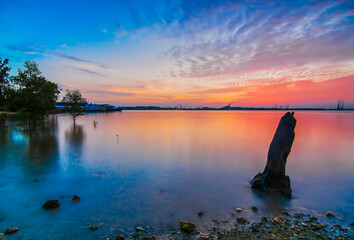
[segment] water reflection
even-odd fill
[[[82,147],[84,141],[86,136],[85,135],[83,127],[79,125],[75,124],[76,125],[71,126],[69,130],[65,132],[65,138],[68,144],[73,147],[79,149]]]

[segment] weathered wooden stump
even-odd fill
[[[252,189],[265,193],[274,192],[278,192],[286,196],[291,197],[292,190],[290,184],[290,178],[285,175],[285,169],[288,155],[290,154],[291,149],[295,136],[294,130],[296,125],[296,119],[293,117],[294,113],[287,112],[281,119],[269,148],[267,159],[267,163],[263,173],[259,173],[255,176],[251,182]]]

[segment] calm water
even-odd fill
[[[94,239],[131,233],[137,225],[156,233],[165,233],[177,229],[179,220],[183,219],[194,221],[199,229],[215,224],[212,219],[229,220],[220,226],[233,225],[237,216],[230,215],[237,206],[245,210],[240,214],[257,222],[263,215],[269,216],[276,215],[280,209],[285,208],[292,212],[312,213],[324,222],[332,221],[343,225],[354,220],[354,112],[296,112],[297,123],[295,140],[287,165],[287,173],[292,180],[293,200],[265,198],[253,193],[249,188],[249,182],[265,165],[268,148],[280,118],[286,112],[274,111],[127,111],[113,113],[89,114],[79,117],[75,129],[68,115],[57,115],[45,126],[30,134],[14,123],[0,133],[0,233],[10,226],[20,226],[20,231],[7,239]],[[60,199],[60,209],[56,211],[46,211],[40,206],[49,199]],[[341,219],[329,220],[322,216],[328,209]],[[105,223],[95,232],[89,231],[87,225]],[[71,197],[76,194],[81,197],[80,203],[71,203]],[[252,213],[250,206],[256,206],[260,209],[259,213]],[[198,211],[205,212],[201,218],[197,216]],[[93,120],[99,121],[95,128]]]

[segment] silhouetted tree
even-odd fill
[[[82,95],[79,90],[67,90],[67,92],[65,96],[63,98],[63,102],[68,104],[70,108],[70,113],[72,116],[74,125],[75,125],[76,117],[82,115],[84,115],[83,106],[84,105],[86,104],[86,99],[82,97]]]
[[[11,85],[6,93],[8,97],[7,102],[11,110],[18,111],[20,116],[28,120],[30,126],[32,121],[34,123],[38,120],[43,120],[56,105],[56,101],[60,92],[58,85],[47,80],[41,73],[36,62],[29,60],[24,63],[25,70],[18,69],[18,75],[11,78]]]
[[[9,73],[11,69],[11,68],[7,66],[9,62],[9,59],[5,58],[3,61],[0,57],[0,107],[4,106],[5,104],[4,89],[9,80]]]

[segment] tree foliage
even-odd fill
[[[5,99],[4,95],[5,89],[4,89],[7,84],[8,84],[9,78],[9,73],[11,69],[11,68],[7,66],[9,62],[9,59],[5,58],[3,61],[0,57],[0,107],[1,107],[5,105]]]
[[[50,110],[54,109],[56,105],[56,101],[60,92],[58,85],[47,80],[41,73],[36,62],[28,60],[24,64],[25,70],[18,69],[18,75],[11,78],[11,87],[8,88],[6,93],[7,97],[7,102],[11,111],[18,111],[22,117],[28,119],[30,122],[44,119],[49,114]]]
[[[65,96],[63,98],[63,102],[68,104],[70,108],[70,114],[72,114],[74,125],[77,117],[84,114],[83,107],[86,103],[86,99],[84,98],[83,97],[79,90],[70,90],[68,89]]]

